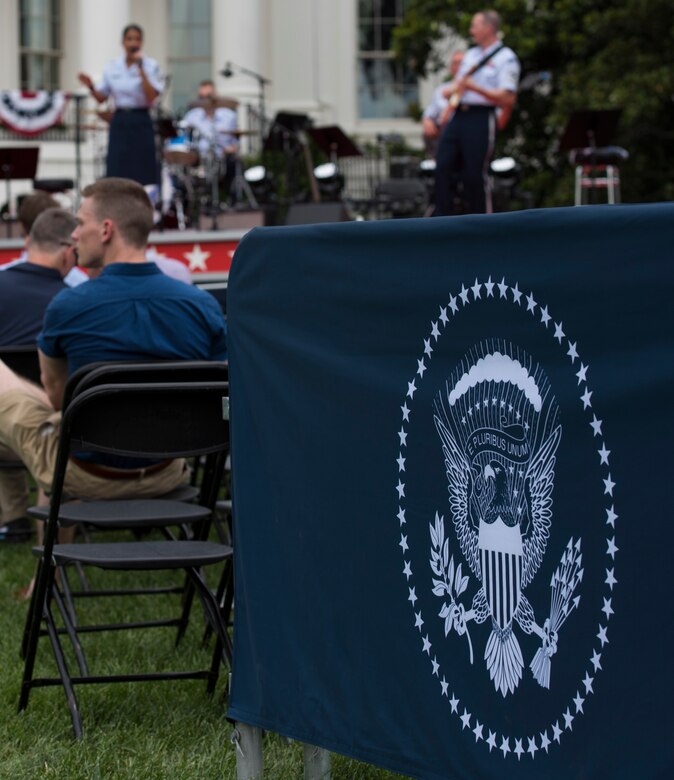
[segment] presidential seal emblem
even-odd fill
[[[588,380],[589,368],[564,324],[531,294],[525,295],[516,283],[490,279],[457,290],[432,318],[402,403],[396,463],[398,510],[396,517],[404,577],[419,647],[450,716],[474,743],[501,753],[503,758],[546,755],[574,728],[595,691],[595,677],[601,672],[614,605],[617,514],[610,465],[611,454]]]
[[[552,499],[556,454],[562,431],[557,404],[540,367],[534,367],[530,358],[510,347],[498,352],[484,343],[470,352],[435,399],[434,421],[442,447],[448,483],[450,512],[463,557],[477,581],[477,589],[468,610],[459,598],[468,583],[449,557],[449,540],[444,538],[444,522],[437,516],[431,531],[434,594],[444,599],[440,615],[444,620],[445,635],[452,629],[471,640],[467,624],[490,621],[492,629],[484,651],[484,660],[495,687],[504,697],[515,690],[522,676],[524,660],[515,629],[538,635],[543,643],[529,666],[538,684],[549,688],[550,660],[556,649],[558,630],[579,601],[576,590],[582,578],[580,567],[580,542],[569,541],[569,548],[578,553],[571,568],[563,566],[553,582],[553,607],[542,625],[536,622],[535,612],[524,592],[534,578],[545,554],[553,512]]]

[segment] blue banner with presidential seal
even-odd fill
[[[242,240],[234,259],[228,296],[236,579],[234,666],[228,716],[417,778],[670,778],[674,763],[672,727],[674,619],[670,574],[674,535],[671,507],[674,425],[674,259],[671,244],[674,205],[660,205],[547,210],[498,215],[253,230]]]

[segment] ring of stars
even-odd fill
[[[420,649],[430,659],[432,674],[438,679],[441,696],[447,698],[452,713],[460,722],[462,731],[468,729],[477,743],[482,742],[491,751],[500,751],[504,758],[510,754],[520,761],[525,755],[534,760],[538,752],[547,754],[555,742],[560,744],[565,731],[573,731],[573,720],[584,713],[584,702],[592,694],[595,675],[602,669],[601,660],[605,646],[609,643],[608,626],[613,610],[613,590],[618,581],[615,576],[615,559],[619,548],[616,543],[615,526],[618,518],[613,499],[615,484],[610,473],[610,454],[603,435],[603,421],[597,417],[587,376],[590,367],[582,361],[577,344],[565,333],[563,322],[556,322],[546,306],[536,301],[532,291],[526,296],[516,282],[513,287],[504,279],[495,283],[490,276],[486,282],[475,281],[472,285],[462,284],[456,295],[451,295],[447,304],[440,307],[437,319],[432,320],[430,334],[423,342],[423,349],[417,370],[408,387],[401,410],[402,416],[399,438],[399,454],[396,461],[398,477],[397,490],[399,504],[397,517],[401,534],[399,545],[402,549],[404,565],[403,572],[407,583],[414,616],[414,627],[420,634]],[[606,538],[605,594],[592,655],[588,661],[584,679],[580,682],[575,696],[556,720],[540,732],[520,737],[494,732],[473,713],[456,696],[442,672],[427,631],[422,610],[417,608],[416,588],[411,582],[413,575],[411,562],[408,558],[409,547],[405,530],[405,452],[414,396],[431,362],[435,346],[444,329],[449,328],[454,317],[473,303],[486,303],[490,298],[507,301],[519,307],[547,330],[569,360],[577,381],[579,401],[591,429],[603,475],[607,533]]]

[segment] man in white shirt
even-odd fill
[[[227,154],[234,154],[238,152],[239,142],[235,133],[237,129],[237,115],[234,109],[226,107],[216,107],[217,101],[213,80],[205,80],[200,83],[198,91],[198,101],[203,105],[190,109],[184,116],[181,124],[188,128],[198,131],[198,151],[203,157],[212,147],[219,158]]]
[[[227,193],[234,175],[235,162],[234,158],[240,148],[237,133],[237,114],[233,108],[217,105],[218,101],[213,80],[200,81],[198,92],[198,101],[201,105],[192,108],[184,115],[181,126],[196,131],[196,147],[202,161],[207,166],[220,165],[220,183]]]
[[[497,11],[485,10],[474,15],[469,32],[476,45],[466,52],[457,76],[444,91],[445,98],[459,97],[459,101],[440,138],[436,158],[435,217],[457,213],[457,185],[460,180],[463,187],[463,213],[491,213],[491,193],[489,187],[488,168],[493,152],[496,129],[496,112],[497,108],[510,109],[515,104],[521,65],[513,51],[501,43],[499,35],[501,20]]]

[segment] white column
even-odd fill
[[[167,73],[168,41],[168,19],[167,0],[131,0],[129,7],[129,21],[140,25],[144,31],[144,40],[143,49],[146,54],[157,61],[163,73]]]
[[[19,4],[10,0],[0,0],[0,12],[2,20],[0,27],[0,89],[18,89],[20,85],[19,58],[19,43],[18,39],[19,19],[18,12]]]
[[[318,4],[313,0],[286,0],[282,3],[274,3],[270,9],[269,30],[269,46],[272,56],[272,68],[274,76],[274,87],[273,92],[275,108],[301,113],[315,110],[317,106],[317,81],[319,77],[319,66],[314,57],[317,40],[317,23]]]
[[[230,78],[223,78],[219,73],[228,61],[269,78],[273,76],[265,71],[268,64],[263,54],[266,24],[264,16],[262,0],[218,0],[212,3],[213,22],[212,35],[212,57],[217,91],[221,94],[234,97],[240,101],[256,104],[259,91],[257,81],[252,77],[242,74],[235,68],[235,75]]]
[[[122,53],[122,30],[131,21],[129,16],[130,10],[129,0],[79,0],[79,24],[80,60],[81,70],[97,80],[100,76],[106,63]]]

